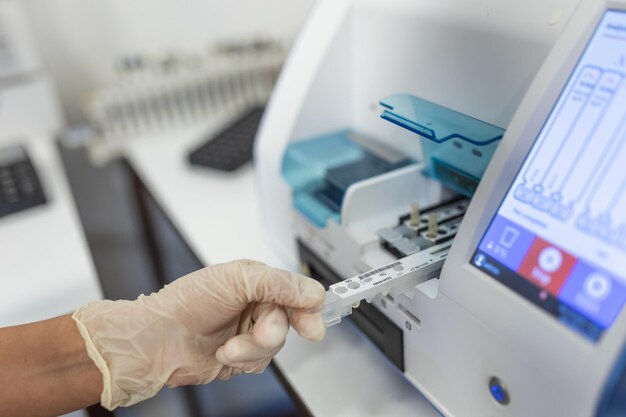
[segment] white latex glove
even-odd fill
[[[314,280],[256,262],[245,260],[207,267],[179,279],[155,293],[130,301],[94,301],[76,311],[73,317],[86,344],[88,354],[103,374],[102,406],[110,410],[120,406],[128,406],[153,396],[165,385],[172,386],[207,383],[215,379],[225,379],[237,373],[261,373],[284,344],[290,323],[300,335],[311,340],[321,340],[326,331],[320,313],[324,298],[324,287]]]

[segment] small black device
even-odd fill
[[[233,171],[251,160],[255,136],[265,108],[264,106],[257,106],[247,110],[236,120],[223,130],[194,150],[189,155],[190,164],[208,167],[225,171]]]
[[[24,148],[20,146],[13,146],[9,148],[0,149],[0,217],[2,217],[46,203],[46,199],[37,174],[30,158]]]

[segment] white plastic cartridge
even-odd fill
[[[323,315],[324,321],[327,327],[341,322],[341,318],[351,314],[353,308],[357,307],[364,300],[370,303],[378,294],[385,295],[390,294],[394,296],[408,291],[417,285],[427,280],[438,276],[452,243],[448,241],[431,247],[384,266],[375,269],[332,285],[326,293]]]

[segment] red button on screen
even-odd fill
[[[518,272],[535,284],[545,289],[554,296],[558,294],[574,265],[577,260],[573,256],[551,244],[537,237],[531,246],[520,266]]]

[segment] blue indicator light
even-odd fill
[[[505,394],[503,388],[499,385],[492,385],[490,388],[491,393],[494,398],[497,402],[503,402],[505,398]]]
[[[507,390],[503,386],[500,380],[496,377],[492,377],[489,382],[489,390],[494,400],[498,403],[502,405],[507,405],[510,401],[509,394]]]

